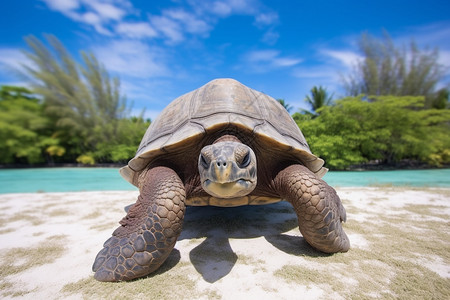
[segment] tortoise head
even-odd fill
[[[231,139],[218,139],[214,144],[206,146],[200,152],[198,164],[199,172],[203,189],[209,194],[214,197],[221,198],[230,198],[241,197],[250,194],[255,188],[257,183],[256,160],[255,154],[251,148],[241,143],[237,138]]]

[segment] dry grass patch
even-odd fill
[[[183,263],[178,263],[179,256],[171,254],[165,263],[153,274],[148,277],[128,282],[108,283],[100,282],[91,277],[79,281],[74,283],[69,283],[63,287],[62,291],[66,296],[75,295],[80,295],[85,299],[185,299],[194,295],[199,297],[203,296],[209,296],[208,291],[200,292],[196,290],[195,281],[188,277],[191,272],[189,264]]]
[[[40,244],[36,246],[27,248],[11,248],[0,254],[0,295],[4,297],[9,296],[16,297],[25,295],[34,292],[31,290],[24,290],[19,286],[8,279],[8,276],[17,274],[42,265],[52,263],[58,258],[62,256],[65,250],[64,243],[66,236],[58,236],[50,237]]]
[[[391,282],[389,286],[391,290],[398,298],[405,299],[450,299],[450,279],[446,279],[439,276],[434,272],[422,266],[412,262],[401,262],[397,261],[395,264],[396,275]]]
[[[46,264],[51,263],[58,258],[61,257],[64,252],[65,248],[63,245],[66,238],[65,236],[54,236],[48,238],[40,244],[34,247],[24,248],[25,247],[17,248],[11,248],[0,254],[1,261],[0,274],[0,278],[19,273],[34,267]]]
[[[95,219],[101,216],[102,214],[101,215],[100,211],[95,211],[91,213],[82,217],[82,219],[86,219],[90,220],[91,219]]]
[[[109,229],[112,231],[119,226],[119,223],[117,222],[112,222],[112,221],[110,222],[100,223],[90,227],[89,229],[91,230],[95,230],[103,232],[104,231]]]
[[[313,269],[305,266],[295,265],[285,265],[279,269],[274,272],[274,276],[281,278],[285,280],[290,283],[298,284],[306,286],[310,288],[313,286],[318,286],[331,293],[332,292],[337,290],[340,291],[345,290],[345,284],[338,278],[334,276],[329,272]]]
[[[242,264],[252,266],[253,268],[252,272],[255,274],[255,273],[262,272],[267,272],[267,270],[264,266],[266,262],[264,260],[255,258],[256,257],[245,255],[240,254],[239,253],[237,262]]]
[[[12,228],[5,228],[0,230],[0,235],[6,234],[16,231],[16,229]]]
[[[43,211],[47,211],[47,210],[55,207],[61,205],[61,201],[54,202],[50,202],[48,201],[38,207],[40,209]]]
[[[411,204],[407,204],[409,205],[405,205],[403,209],[404,209],[412,213],[417,214],[423,216],[423,215],[442,218],[443,219],[447,219],[448,215],[442,211],[448,208],[447,207],[439,205],[427,205]]]
[[[11,223],[16,222],[23,221],[28,222],[32,225],[35,226],[43,224],[44,222],[43,218],[35,215],[34,212],[30,211],[22,211],[24,212],[19,212],[7,217],[0,218],[0,227],[5,227]]]
[[[56,209],[51,211],[48,214],[48,216],[52,217],[67,216],[71,215],[73,213],[69,211],[64,209]]]
[[[0,282],[0,295],[4,297],[14,297],[12,298],[18,297],[22,297],[35,291],[37,289],[29,290],[23,289],[22,287],[18,287],[14,284],[6,280],[2,279]]]

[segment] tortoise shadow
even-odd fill
[[[204,280],[210,283],[214,283],[229,274],[237,261],[238,257],[231,247],[228,238],[221,236],[212,236],[206,238],[203,242],[190,251],[189,256],[192,263],[198,273],[201,274]]]
[[[205,238],[202,242],[190,251],[189,258],[198,273],[209,283],[214,283],[230,273],[237,261],[238,257],[231,247],[228,239],[247,239],[263,237],[276,248],[288,254],[298,256],[310,256],[314,257],[327,255],[315,250],[300,236],[292,236],[284,233],[298,227],[297,217],[291,205],[285,201],[273,204],[258,206],[246,206],[225,208],[208,206],[202,207],[188,207],[186,211],[183,228],[179,240]]]
[[[296,256],[321,257],[327,257],[333,255],[331,254],[324,253],[315,249],[307,243],[305,239],[301,236],[294,236],[283,234],[276,235],[265,236],[265,239],[271,244],[278,249],[288,254]]]

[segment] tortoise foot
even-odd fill
[[[350,242],[342,227],[342,222],[346,222],[346,212],[335,190],[322,180],[318,178],[310,171],[306,167],[299,165],[293,165],[280,172],[277,176],[275,181],[281,191],[281,193],[293,206],[298,218],[299,228],[303,236],[308,243],[316,249],[326,253],[347,252],[350,247]]]
[[[175,239],[166,239],[160,234],[153,234],[149,231],[146,231],[142,234],[134,234],[130,237],[117,238],[113,236],[105,242],[104,247],[98,254],[95,260],[92,268],[95,273],[94,278],[100,281],[124,281],[131,280],[145,276],[157,270],[171,252],[175,243]]]

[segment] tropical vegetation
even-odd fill
[[[350,166],[371,163],[386,165],[397,165],[402,162],[419,163],[435,166],[450,164],[450,123],[449,92],[446,87],[437,89],[437,84],[443,80],[444,67],[437,62],[438,50],[419,50],[413,41],[408,52],[405,48],[397,49],[387,33],[383,39],[377,39],[364,32],[359,41],[360,48],[363,58],[355,67],[352,73],[347,75],[343,82],[348,96],[331,103],[331,97],[327,96],[326,89],[314,87],[311,91],[311,95],[304,100],[311,106],[312,112],[304,110],[292,116],[302,130],[313,152],[327,161],[327,166],[336,169],[345,169]]]
[[[426,108],[424,96],[380,96],[369,101],[362,96],[338,99],[335,105],[323,107],[319,110],[320,114],[314,119],[302,119],[296,118],[297,123],[305,136],[313,152],[325,160],[329,168],[336,169],[345,169],[352,165],[357,165],[372,162],[384,165],[395,165],[402,161],[420,162],[435,166],[440,166],[450,163],[450,109],[444,109]]]
[[[112,78],[94,55],[82,52],[82,64],[76,62],[60,42],[53,35],[46,38],[51,47],[47,47],[40,41],[32,36],[25,39],[31,51],[26,52],[27,57],[33,62],[33,66],[26,66],[23,75],[29,78],[31,89],[3,86],[0,92],[0,122],[1,152],[0,163],[36,163],[77,162],[85,164],[93,164],[99,162],[124,162],[134,155],[139,142],[149,124],[149,120],[145,120],[141,117],[130,117],[126,98],[120,94],[120,80],[116,77]]]

